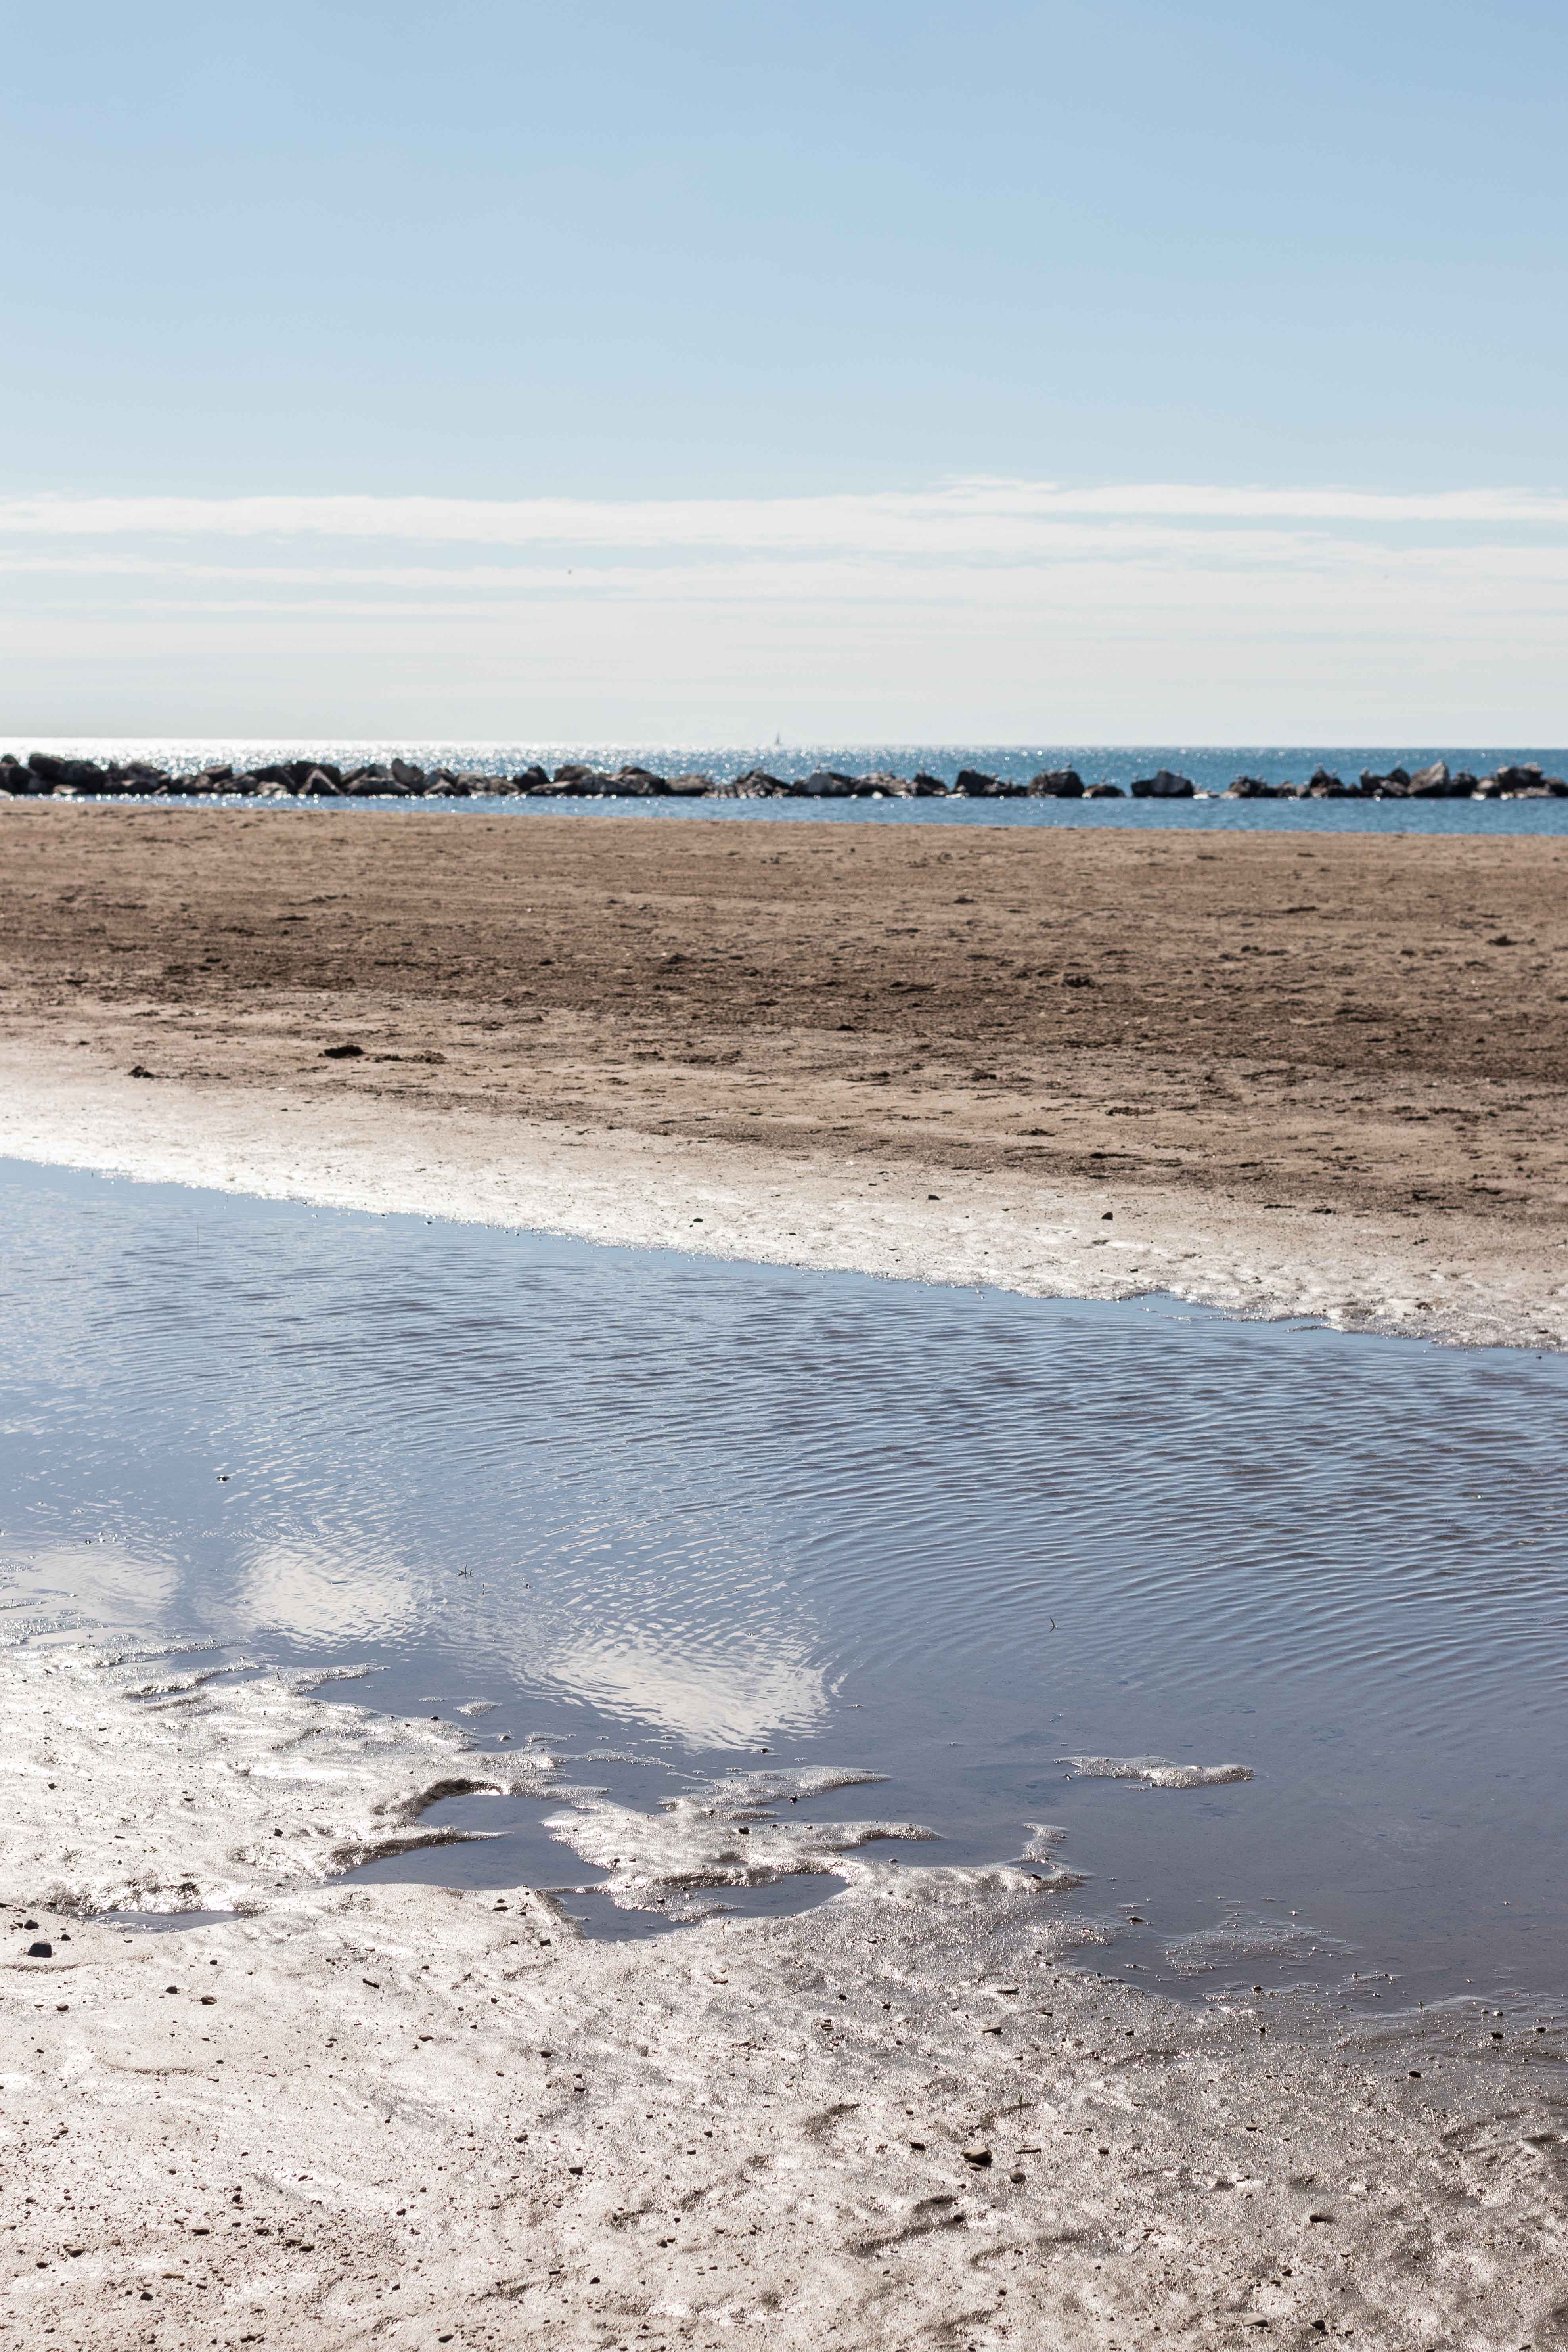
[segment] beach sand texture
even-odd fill
[[[1100,1297],[1157,1287],[1240,1313],[1294,1314],[1479,1342],[1561,1345],[1568,1332],[1566,844],[1537,839],[1012,832],[563,816],[165,810],[0,805],[0,975],[5,1008],[0,1151],[321,1200],[542,1226],[594,1238]]]
[[[6,1952],[0,1968],[7,2257],[0,2296],[7,2341],[116,2346],[447,2344],[1088,2347],[1352,2340],[1367,2347],[1551,2345],[1563,2340],[1562,2039],[1449,2016],[1380,2021],[1336,2036],[1283,1995],[1196,2011],[1097,1979],[1086,1940],[1054,1919],[1048,1870],[927,1871],[849,1854],[839,1897],[794,1920],[719,1923],[628,1945],[584,1944],[543,1897],[382,1885],[310,1888],[315,1871],[407,1833],[422,1797],[456,1780],[503,1786],[531,1768],[472,1753],[458,1730],[342,1711],[279,1676],[205,1684],[154,1655],[81,1642],[15,1643],[0,1659]],[[670,1881],[740,1847],[737,1822],[765,1823],[768,1790],[742,1785],[689,1807],[689,1834],[654,1826],[649,1851]],[[151,1936],[82,1916],[103,1903],[234,1902],[237,1920]]]
[[[1074,2346],[1543,2347],[1568,2339],[1561,2038],[1444,2012],[1344,2029],[1283,1996],[1190,2010],[1096,1978],[1090,1931],[1054,1917],[1049,1867],[930,1872],[823,1842],[847,1891],[816,1911],[615,1945],[585,1944],[542,1896],[322,1883],[334,1864],[413,1836],[432,1790],[501,1771],[454,1728],[342,1714],[297,1683],[200,1684],[157,1657],[58,1634],[14,1609],[0,1664],[4,1894],[5,2340],[109,2345]],[[244,1191],[549,1227],[597,1238],[1095,1297],[1159,1287],[1250,1314],[1310,1310],[1363,1327],[1559,1346],[1564,1335],[1561,849],[1545,842],[1091,835],[14,805],[0,810],[0,943],[5,993],[0,1152]],[[730,1787],[685,1824],[584,1817],[583,1851],[643,1839],[637,1885],[701,1874],[767,1791]],[[91,1918],[101,1907],[240,1906],[233,1922],[149,1937]]]

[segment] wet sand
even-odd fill
[[[334,1766],[310,1692],[276,1685],[269,1712],[222,1685],[144,1694],[160,1666],[29,1639],[13,1613],[0,1719],[5,1839],[4,2313],[12,2337],[77,2344],[870,2345],[1140,2344],[1552,2345],[1568,2310],[1559,2038],[1434,2012],[1348,2030],[1289,1997],[1188,2011],[1110,1981],[1052,1910],[1048,1871],[925,1872],[849,1853],[843,1896],[795,1919],[716,1924],[630,1946],[584,1945],[542,1897],[323,1884],[335,1860],[412,1833],[431,1790],[481,1772],[448,1726],[376,1733]],[[185,1181],[817,1264],[1110,1296],[1155,1286],[1258,1314],[1307,1307],[1349,1324],[1563,1343],[1560,848],[1549,842],[1059,834],[13,805],[0,809],[0,1151]],[[247,1916],[152,1938],[89,1919],[102,1905],[224,1902]],[[704,1837],[739,1836],[734,1790],[715,1793]]]
[[[1563,2036],[1432,2011],[1333,2032],[1287,1994],[1186,2010],[1094,1974],[1095,1952],[1055,1917],[1048,1870],[927,1871],[851,1854],[843,1895],[803,1917],[710,1925],[630,1945],[584,1945],[542,1896],[310,1884],[323,1867],[407,1833],[423,1797],[453,1782],[529,1785],[527,1762],[476,1753],[449,1725],[384,1727],[273,1676],[204,1687],[161,1658],[56,1643],[0,1653],[0,1747],[11,1832],[4,1850],[5,2259],[0,2293],[7,2341],[121,2345],[788,2346],[1214,2345],[1547,2346],[1561,2341],[1568,2271],[1561,2183]],[[237,1921],[149,1936],[83,1918],[89,1906],[169,1901],[171,1884],[243,1909]],[[737,1828],[769,1810],[746,1781],[690,1807],[687,1859],[743,1854]]]
[[[576,816],[125,808],[15,803],[0,807],[0,973],[6,1054],[0,1150],[350,1202],[543,1223],[569,1232],[1096,1296],[1154,1286],[1242,1312],[1319,1312],[1352,1325],[1556,1346],[1568,1338],[1567,981],[1566,845],[1538,838],[1048,832]]]

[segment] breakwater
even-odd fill
[[[535,762],[507,774],[441,764],[428,768],[399,756],[347,768],[329,759],[305,757],[242,768],[221,762],[181,772],[142,760],[103,761],[35,751],[25,761],[9,752],[0,759],[0,793],[24,797],[403,799],[486,797],[762,800],[951,799],[987,801],[1038,799],[1420,800],[1568,798],[1568,782],[1533,761],[1502,765],[1482,776],[1439,760],[1413,772],[1397,764],[1384,772],[1364,769],[1351,782],[1321,765],[1300,783],[1240,774],[1217,794],[1166,766],[1123,784],[1086,780],[1075,767],[1046,769],[1026,781],[962,766],[950,777],[925,771],[908,775],[877,769],[859,774],[827,767],[788,778],[754,767],[728,779],[696,770],[668,775],[636,763],[611,771],[572,761],[550,770]]]

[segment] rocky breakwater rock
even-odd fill
[[[1089,799],[1099,799],[1120,798],[1127,796],[1121,787],[1107,781],[1102,781],[1085,788],[1084,798]]]
[[[1338,774],[1329,772],[1321,763],[1304,787],[1303,796],[1320,799],[1351,797],[1351,790]]]
[[[250,771],[237,772],[227,764],[216,764],[191,772],[174,775],[154,789],[158,797],[200,798],[213,796],[249,796],[264,793],[289,792],[289,786],[261,782]]]
[[[1232,800],[1253,800],[1274,799],[1281,796],[1280,788],[1262,779],[1244,774],[1234,779],[1222,796]]]
[[[1363,769],[1359,779],[1360,790],[1363,795],[1373,797],[1407,797],[1411,780],[1409,772],[1396,766],[1383,774]]]
[[[1133,781],[1130,789],[1134,798],[1193,798],[1195,789],[1193,780],[1163,768],[1150,777]]]
[[[1361,794],[1374,798],[1412,797],[1426,799],[1473,797],[1478,789],[1478,779],[1468,771],[1450,772],[1447,762],[1440,760],[1413,773],[1397,765],[1384,772],[1363,771],[1359,782]]]
[[[342,789],[348,794],[360,797],[406,798],[423,795],[426,782],[425,771],[398,758],[390,763],[378,762],[369,763],[350,772],[342,777]]]
[[[1500,767],[1494,775],[1481,779],[1475,788],[1475,796],[1489,799],[1510,797],[1545,798],[1568,796],[1568,780],[1544,774],[1538,762],[1525,762]]]
[[[1452,774],[1446,761],[1438,761],[1410,776],[1407,787],[1408,796],[1421,798],[1446,798],[1468,797],[1473,793],[1477,780],[1466,771]]]
[[[555,770],[552,790],[570,800],[604,800],[607,793],[614,793],[614,778],[596,767],[584,767],[580,760],[568,760]]]
[[[24,763],[9,753],[0,760],[0,791],[21,796],[121,796],[151,794],[171,789],[174,781],[168,772],[143,761],[98,763],[94,761],[34,751]]]
[[[1452,775],[1446,761],[1440,760],[1412,774],[1408,789],[1410,797],[1433,798],[1468,797],[1474,789],[1475,779],[1468,774]]]
[[[1082,798],[1085,793],[1084,783],[1077,770],[1069,769],[1042,772],[1032,779],[1026,788],[1027,794],[1034,797]]]
[[[557,796],[584,797],[602,797],[612,789],[612,776],[584,763],[564,762],[555,770],[547,789]]]
[[[337,797],[344,793],[343,771],[332,761],[302,760],[267,765],[251,772],[247,781],[258,787],[287,791],[304,797]]]
[[[5,781],[10,790],[32,797],[60,792],[62,795],[110,790],[108,772],[95,763],[34,751],[25,765],[7,758]]]
[[[962,769],[955,778],[952,790],[954,795],[985,799],[1006,799],[1026,797],[1030,788],[1026,785],[969,769]]]
[[[669,790],[668,782],[664,776],[635,763],[625,764],[607,781],[606,790],[615,796],[640,798],[666,796]]]
[[[763,770],[751,770],[716,787],[714,796],[729,799],[744,799],[786,797],[797,793],[798,787]]]
[[[911,797],[949,797],[949,788],[944,781],[926,772],[919,772],[912,780],[910,788]]]

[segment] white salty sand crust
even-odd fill
[[[1396,1220],[1258,1208],[1176,1188],[1030,1181],[1026,1177],[890,1167],[883,1173],[875,1155],[788,1154],[470,1113],[437,1113],[395,1102],[313,1098],[309,1093],[79,1074],[44,1048],[0,1044],[0,1155],[271,1198],[528,1228],[601,1242],[954,1285],[991,1285],[1030,1296],[1117,1299],[1160,1292],[1248,1318],[1317,1316],[1336,1326],[1487,1345],[1568,1346],[1568,1282],[1549,1244],[1463,1214],[1444,1215],[1440,1236],[1423,1240]]]
[[[539,1895],[303,1883],[295,1871],[406,1821],[436,1781],[489,1773],[454,1726],[387,1724],[274,1683],[191,1685],[105,1645],[53,1637],[0,1652],[0,1752],[6,1771],[0,1955],[0,2303],[8,2341],[110,2347],[426,2346],[858,2347],[1305,2344],[1494,2348],[1562,2342],[1568,2270],[1561,2173],[1563,2052],[1555,2036],[1491,2037],[1473,2022],[1383,2021],[1343,2041],[1284,1998],[1184,2010],[1076,1969],[1057,1897],[1025,1870],[916,1870],[850,1855],[846,1892],[796,1919],[710,1924],[622,1946],[585,1945]],[[245,1891],[248,1916],[152,1936],[46,1907],[44,1887],[78,1897],[156,1887],[177,1869],[184,1900]],[[266,1788],[293,1835],[258,1841]]]
[[[476,1789],[541,1794],[551,1787],[551,1759],[508,1756],[499,1778],[453,1727],[322,1703],[310,1695],[333,1674],[247,1675],[170,1666],[168,1654],[120,1643],[22,1640],[0,1654],[0,1817],[7,1823],[0,1865],[0,1895],[73,1913],[248,1910],[378,1854],[449,1842],[449,1832],[419,1828],[420,1811],[439,1797]]]
[[[1074,1778],[1115,1780],[1134,1782],[1152,1790],[1189,1790],[1248,1781],[1255,1776],[1250,1767],[1236,1763],[1209,1766],[1175,1764],[1169,1759],[1152,1757],[1123,1758],[1063,1757],[1057,1760],[1069,1767]]]
[[[792,1875],[834,1869],[859,1847],[886,1841],[926,1841],[933,1833],[918,1824],[878,1821],[824,1822],[808,1816],[774,1818],[772,1810],[852,1786],[875,1785],[883,1776],[871,1771],[810,1767],[733,1774],[662,1801],[652,1815],[587,1791],[573,1791],[573,1811],[545,1817],[544,1827],[607,1874],[596,1889],[621,1906],[635,1906],[653,1895],[774,1884]]]

